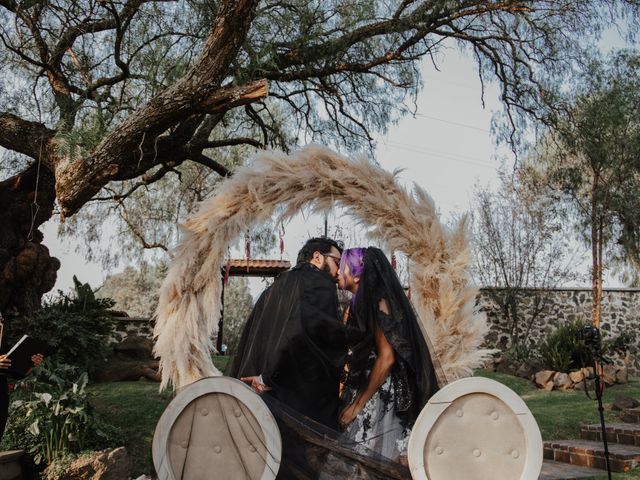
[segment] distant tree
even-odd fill
[[[225,286],[224,303],[223,341],[227,346],[227,353],[231,355],[234,354],[245,323],[253,307],[253,299],[248,287],[248,282],[246,277],[230,277],[228,285]]]
[[[557,201],[567,207],[570,220],[574,221],[581,238],[591,249],[592,321],[595,326],[600,325],[603,282],[603,271],[614,263],[640,266],[640,152],[640,59],[636,53],[622,52],[613,55],[605,62],[596,61],[591,64],[573,90],[555,100],[564,106],[562,114],[553,113],[550,117],[553,126],[540,143],[540,152],[536,169],[540,175],[540,182],[555,190]]]
[[[107,276],[103,284],[96,292],[96,296],[100,298],[112,298],[115,302],[114,309],[127,312],[130,316],[150,317],[153,315],[159,299],[159,289],[168,269],[165,264],[152,265],[144,261],[138,267],[128,266],[121,272]]]
[[[37,308],[42,294],[53,286],[58,265],[50,256],[37,229],[56,212],[66,221],[90,203],[105,202],[104,209],[91,212],[103,221],[128,225],[143,246],[161,248],[162,240],[146,238],[146,227],[135,224],[132,203],[149,204],[148,218],[178,224],[188,204],[210,189],[218,176],[227,176],[249,149],[275,146],[287,148],[310,141],[337,143],[353,149],[371,144],[374,132],[384,132],[395,119],[412,109],[411,102],[420,87],[419,62],[423,57],[435,62],[450,44],[468,51],[477,61],[482,81],[497,79],[512,127],[518,112],[534,113],[547,77],[559,74],[581,57],[582,51],[610,23],[623,17],[635,32],[638,4],[631,0],[450,1],[296,0],[290,1],[226,0],[165,2],[152,0],[23,1],[0,0],[0,145],[9,151],[0,165],[8,178],[0,183],[0,272],[0,312],[17,314]],[[86,229],[87,234],[99,239],[100,229]]]
[[[475,194],[473,214],[475,268],[474,274],[479,284],[485,288],[489,296],[500,309],[509,337],[509,348],[515,357],[525,357],[531,345],[526,340],[549,299],[549,290],[576,277],[566,229],[555,208],[553,198],[538,195],[528,187],[522,171],[511,174],[502,171],[500,175],[501,185],[495,192],[479,188]],[[521,312],[525,289],[527,298],[532,302],[526,318]]]
[[[163,263],[153,265],[143,261],[139,267],[133,266],[128,266],[121,272],[107,276],[103,284],[96,292],[97,298],[111,299],[115,302],[114,309],[127,312],[130,316],[152,317],[158,304],[160,286],[166,274],[167,266]],[[253,299],[250,292],[247,279],[243,277],[231,277],[225,287],[224,300],[224,323],[223,338],[230,354],[234,352],[245,322],[250,314],[253,304]]]

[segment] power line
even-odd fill
[[[420,154],[431,157],[436,157],[457,162],[475,165],[487,168],[495,169],[497,165],[490,164],[486,163],[479,159],[471,160],[467,160],[458,155],[448,153],[435,150],[429,151],[426,149],[412,145],[403,144],[391,141],[382,141],[383,144],[389,147]],[[466,158],[472,158],[471,156]]]
[[[440,118],[420,113],[416,113],[415,116],[427,118],[433,120],[452,125],[466,128],[486,133],[490,133],[489,130],[478,127],[471,125],[461,123],[447,120]]]
[[[401,146],[401,147],[413,149],[415,152],[422,153],[437,154],[456,158],[465,159],[483,164],[488,166],[494,164],[490,162],[485,162],[483,158],[467,155],[434,149],[418,145],[411,144],[398,142],[391,140],[384,141],[389,145]]]

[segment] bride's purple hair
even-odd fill
[[[349,249],[345,249],[342,254],[339,269],[341,274],[344,275],[345,266],[348,265],[352,277],[360,277],[364,271],[364,262],[365,248],[351,248]]]

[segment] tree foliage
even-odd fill
[[[474,274],[480,285],[486,287],[489,295],[499,308],[503,319],[505,332],[509,335],[509,347],[515,356],[523,356],[532,346],[527,341],[530,332],[546,306],[550,290],[567,282],[575,277],[574,263],[575,259],[570,253],[569,239],[562,218],[558,215],[553,197],[539,195],[527,182],[526,169],[509,174],[502,170],[500,187],[495,193],[485,189],[478,189],[475,194],[474,217],[474,245],[475,263]],[[521,302],[524,296],[531,299],[531,313],[525,317],[521,313]]]
[[[234,354],[243,329],[253,307],[253,299],[248,287],[248,282],[246,277],[231,277],[228,283],[225,287],[224,304],[223,342],[227,345],[227,354],[232,355]]]
[[[640,58],[634,53],[623,52],[612,55],[606,62],[596,61],[590,65],[575,88],[561,97],[562,111],[551,115],[552,127],[541,143],[541,151],[536,169],[532,169],[532,177],[537,170],[541,183],[555,190],[558,201],[567,207],[570,216],[574,221],[580,236],[591,249],[592,264],[591,273],[593,293],[593,323],[599,325],[604,270],[613,262],[638,264],[640,257],[640,202],[638,195],[640,186]]]
[[[121,272],[107,276],[104,282],[96,293],[99,298],[108,298],[113,300],[115,310],[126,312],[130,316],[152,318],[159,300],[159,290],[167,270],[166,264],[155,265],[142,261],[138,267],[128,266]]]

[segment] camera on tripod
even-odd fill
[[[582,341],[585,346],[592,354],[594,358],[599,360],[601,356],[601,339],[600,330],[596,327],[592,325],[585,325],[580,331],[579,329],[577,336],[580,341]]]
[[[611,471],[604,414],[604,409],[602,401],[603,388],[604,384],[601,381],[598,367],[598,363],[612,363],[603,356],[601,351],[602,345],[600,330],[596,327],[592,325],[585,325],[582,329],[577,332],[577,339],[584,345],[587,355],[591,358],[582,358],[582,365],[592,364],[593,377],[595,388],[595,394],[597,402],[601,425],[601,434],[604,446],[606,466],[609,480],[611,480]],[[591,399],[587,389],[587,380],[589,377],[585,376],[584,383],[585,394]]]

